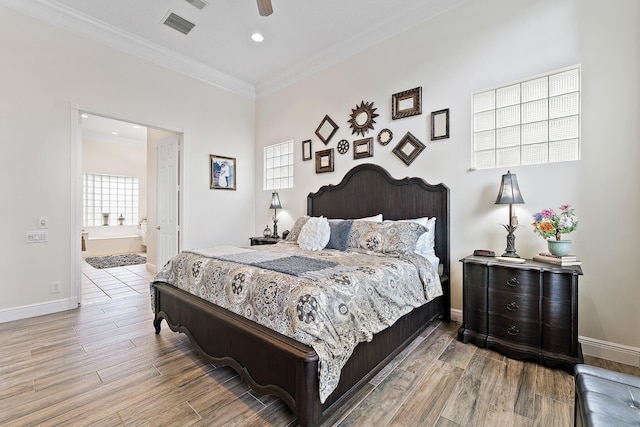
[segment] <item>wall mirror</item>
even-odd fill
[[[378,108],[373,108],[373,102],[369,103],[361,101],[360,105],[356,105],[356,108],[352,109],[349,121],[352,130],[352,134],[359,134],[363,137],[369,130],[373,130],[373,124],[375,123],[375,119],[379,115],[374,111]]]
[[[304,140],[306,141],[302,141],[302,160],[304,161],[311,160],[312,156],[312,141],[310,140]]]
[[[360,159],[369,157],[373,157],[373,138],[367,138],[353,141],[353,159]]]
[[[316,173],[334,172],[334,149],[325,149],[327,150],[322,150],[315,153],[315,165]]]
[[[339,127],[328,115],[326,115],[314,133],[323,141],[325,145],[329,143],[330,140],[336,132]]]
[[[393,149],[393,153],[404,162],[407,166],[410,165],[425,148],[425,145],[418,140],[411,132],[407,132],[407,133],[399,142]]]
[[[390,130],[385,128],[377,135],[377,139],[380,144],[384,146],[386,146],[391,141],[393,137],[393,133]]]
[[[442,109],[444,110],[435,111],[431,113],[431,141],[436,140],[449,138],[449,109]]]
[[[421,105],[421,87],[417,87],[412,89],[406,90],[392,95],[392,119],[396,120],[401,118],[422,114]]]

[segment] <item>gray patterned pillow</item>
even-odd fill
[[[365,221],[354,221],[351,230],[348,247],[353,248],[361,249],[384,254],[392,254],[397,255],[414,253],[418,239],[428,230],[418,223],[408,222],[380,223]]]
[[[300,232],[302,228],[310,217],[308,216],[302,216],[297,219],[292,228],[289,234],[286,239],[286,241],[288,241],[297,242]]]

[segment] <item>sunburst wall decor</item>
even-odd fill
[[[365,133],[373,129],[374,119],[379,115],[374,111],[378,108],[373,108],[373,102],[367,102],[361,101],[361,104],[356,106],[352,111],[349,122],[352,129],[352,134],[359,134],[364,137]]]

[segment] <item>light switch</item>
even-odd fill
[[[38,227],[41,229],[47,229],[48,227],[48,217],[40,217],[38,221]]]

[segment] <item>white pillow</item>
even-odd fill
[[[304,250],[317,251],[321,250],[328,244],[330,237],[330,228],[327,218],[320,216],[322,217],[312,217],[308,219],[300,231],[297,242],[300,248]]]
[[[383,214],[376,214],[378,215],[373,215],[375,216],[361,218],[353,219],[351,220],[358,221],[366,221],[379,222],[383,222]],[[333,219],[332,217],[332,220],[337,220],[335,221],[343,220],[347,220],[345,219]]]

